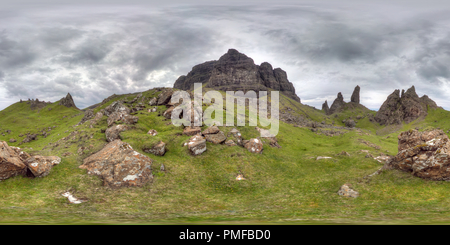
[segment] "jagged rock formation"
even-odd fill
[[[288,97],[300,102],[300,98],[296,95],[294,86],[288,81],[286,72],[279,68],[273,69],[270,63],[264,62],[259,66],[254,64],[252,59],[234,49],[229,49],[227,53],[222,56],[218,61],[210,61],[194,66],[190,72],[185,76],[180,76],[174,84],[174,88],[185,90],[193,90],[194,83],[199,83],[206,84],[206,88],[212,88],[225,91],[244,91],[252,90],[257,93],[260,91],[267,91],[271,89],[280,91]]]
[[[400,90],[395,90],[387,99],[382,105],[378,111],[375,116],[375,121],[382,125],[401,124],[402,122],[409,123],[414,120],[422,116],[427,116],[427,108],[436,108],[438,107],[435,102],[425,95],[420,98],[416,93],[414,85],[405,92],[402,91],[402,95],[400,97]]]
[[[324,111],[326,115],[330,115],[329,114],[330,109],[327,102],[326,100],[324,104],[323,102],[322,109],[322,111]]]
[[[354,102],[358,104],[360,103],[360,87],[357,85],[354,90],[351,97],[351,102]]]
[[[338,111],[341,107],[345,105],[345,103],[343,99],[343,97],[341,93],[342,92],[339,92],[336,99],[334,101],[329,110],[329,114],[333,114],[333,113]]]
[[[59,105],[63,105],[67,107],[73,107],[77,109],[78,109],[75,104],[71,95],[70,94],[69,92],[66,97],[64,97],[59,101]]]

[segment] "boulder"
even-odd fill
[[[24,162],[27,167],[34,177],[43,177],[49,174],[53,166],[58,164],[61,162],[61,158],[60,158],[56,156],[33,156],[24,161]]]
[[[164,155],[166,151],[166,147],[165,149],[166,144],[162,141],[161,141],[155,145],[151,148],[143,148],[143,151],[149,153],[151,153],[158,156],[164,156]]]
[[[221,131],[217,132],[219,133],[213,134],[206,134],[205,137],[208,142],[210,142],[214,144],[220,144],[224,142],[227,138],[223,132]]]
[[[346,120],[345,123],[346,127],[348,127],[352,128],[356,126],[356,124],[354,120],[350,119],[348,120]]]
[[[125,113],[119,112],[114,112],[107,118],[108,127],[112,126],[116,121],[121,121],[127,124],[135,124],[138,122],[138,118],[137,116],[133,116]]]
[[[2,180],[19,175],[25,175],[27,170],[27,166],[22,162],[22,160],[19,155],[13,148],[9,147],[5,141],[0,141],[0,180]]]
[[[156,106],[158,101],[156,97],[153,97],[149,102],[148,104],[151,106]]]
[[[416,130],[409,130],[411,131],[402,132],[398,137],[399,141],[398,150],[398,154],[391,159],[388,159],[387,166],[405,171],[410,172],[415,176],[426,179],[435,180],[450,180],[450,144],[448,136],[441,130],[435,130],[423,132],[419,132]]]
[[[230,140],[225,141],[225,145],[230,146],[235,146],[236,144],[234,141],[230,139]]]
[[[200,135],[196,135],[192,137],[191,137],[188,143],[187,144],[189,150],[192,155],[199,155],[206,151],[206,142],[205,138]]]
[[[114,141],[118,139],[119,139],[119,134],[124,131],[127,130],[128,130],[128,126],[124,125],[115,125],[115,126],[108,128],[105,133],[107,141],[110,142]]]
[[[261,140],[256,138],[252,138],[252,139],[245,143],[244,147],[249,151],[253,153],[262,153],[263,149],[263,144]]]
[[[104,113],[105,115],[109,117],[112,113],[116,112],[120,112],[123,114],[128,114],[132,111],[129,108],[124,105],[119,101],[116,101],[114,102],[105,108]]]
[[[165,89],[158,95],[158,100],[157,105],[164,105],[168,103],[171,99],[173,93],[174,93],[173,89],[169,88]]]
[[[185,127],[183,133],[184,135],[191,136],[196,135],[201,133],[201,128],[199,127],[191,126],[187,126],[189,127]]]
[[[153,179],[152,170],[151,172],[152,159],[133,150],[133,149],[129,144],[118,140],[116,140],[106,145],[102,150],[97,153],[92,155],[84,160],[83,164],[78,168],[87,169],[87,174],[94,174],[100,176],[103,180],[104,185],[114,188],[123,187],[140,187],[149,181]]]
[[[202,134],[206,136],[206,135],[211,134],[215,134],[219,133],[220,130],[219,129],[217,126],[212,126],[208,128],[203,131]]]

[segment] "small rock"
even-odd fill
[[[166,151],[166,147],[165,149],[166,144],[162,141],[159,142],[159,143],[155,145],[151,148],[150,149],[146,148],[143,149],[144,152],[151,153],[158,156],[164,156],[164,155]]]
[[[158,134],[156,130],[152,129],[150,130],[149,130],[147,134],[151,135],[152,136],[156,136]]]
[[[349,184],[345,184],[339,189],[338,193],[339,195],[347,197],[351,197],[355,198],[359,196],[359,193],[357,191],[353,190]]]
[[[317,160],[326,159],[330,159],[333,157],[322,156],[319,156],[315,159]]]

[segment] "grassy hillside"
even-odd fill
[[[99,150],[107,143],[101,130],[107,128],[106,115],[94,128],[89,128],[89,122],[74,128],[83,116],[80,111],[52,104],[39,111],[32,111],[26,103],[16,103],[0,112],[0,133],[11,129],[11,134],[0,135],[0,140],[19,139],[8,145],[18,146],[23,137],[18,137],[19,133],[37,132],[44,128],[53,127],[48,136],[19,146],[32,153],[61,156],[62,162],[54,167],[48,176],[34,179],[18,176],[0,182],[0,221],[4,223],[27,222],[33,223],[94,222],[114,223],[119,222],[145,223],[220,222],[294,223],[299,222],[379,222],[386,223],[409,222],[448,222],[450,202],[446,197],[450,186],[448,182],[426,181],[396,170],[387,171],[368,179],[363,178],[377,170],[383,165],[372,158],[366,158],[362,150],[367,150],[374,155],[397,153],[397,136],[400,131],[416,127],[439,127],[450,130],[450,123],[444,119],[449,117],[449,112],[439,109],[429,112],[429,117],[402,126],[396,132],[376,133],[385,128],[369,122],[367,118],[359,119],[357,125],[365,130],[343,130],[344,134],[331,137],[313,132],[307,127],[297,127],[281,122],[277,139],[282,148],[272,148],[265,142],[263,154],[254,154],[239,146],[213,145],[207,141],[207,151],[198,156],[191,156],[182,144],[190,138],[182,134],[183,128],[172,126],[171,121],[157,114],[165,110],[166,106],[158,106],[158,113],[149,113],[145,110],[137,113],[139,120],[133,129],[121,133],[122,140],[129,143],[137,151],[153,159],[154,181],[141,188],[111,189],[103,186],[99,177],[87,175],[86,171],[78,168],[84,158]],[[345,111],[337,115],[326,116],[320,111],[296,102],[282,96],[280,110],[290,109],[312,120],[331,122],[342,125],[342,120],[359,115],[366,111]],[[142,152],[141,147],[152,145],[160,140],[166,142],[168,151],[163,157]],[[361,194],[357,199],[338,196],[337,192],[343,183],[349,183]],[[71,204],[60,194],[70,189],[75,196],[87,198],[87,202],[77,205]],[[94,108],[95,113],[117,100],[132,100],[136,95],[115,95],[111,100]],[[260,135],[253,126],[237,127],[246,140]],[[149,99],[159,93],[155,89],[143,92],[147,109]],[[153,137],[146,134],[149,129],[157,129],[158,135]],[[236,177],[241,172],[247,180],[236,181]],[[219,127],[226,134],[234,127]],[[328,156],[332,159],[316,160],[317,156]],[[337,155],[342,151],[348,152],[351,156]],[[160,171],[161,164],[165,165],[167,172]]]

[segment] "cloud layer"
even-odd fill
[[[144,5],[136,1],[131,5],[59,5],[49,2],[46,6],[22,8],[12,4],[0,12],[0,110],[21,99],[36,98],[47,101],[57,101],[70,91],[79,109],[100,102],[109,95],[143,91],[156,87],[171,86],[178,77],[188,73],[194,65],[211,60],[216,60],[230,48],[234,48],[254,59],[257,64],[267,61],[275,68],[279,67],[286,71],[303,103],[319,108],[326,99],[330,106],[338,92],[342,92],[347,102],[356,84],[361,87],[361,103],[372,109],[378,109],[389,94],[395,89],[406,89],[414,85],[419,96],[426,94],[446,109],[450,109],[450,67],[450,10],[445,6],[414,4],[407,7],[393,4],[363,5],[350,0],[347,5],[333,6],[332,2],[288,3],[277,5],[248,3],[244,5],[184,5],[174,2],[170,5]]]

